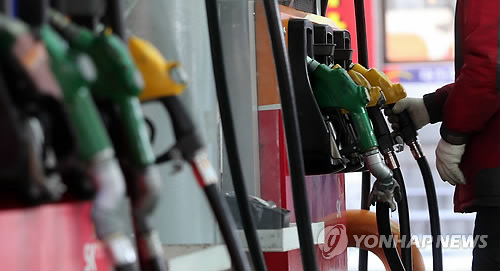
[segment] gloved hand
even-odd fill
[[[398,115],[405,110],[409,113],[410,117],[414,123],[417,130],[430,123],[430,117],[422,98],[404,98],[397,102],[392,109],[388,108],[384,110],[385,113],[388,119],[391,124],[392,129],[395,131],[399,129],[398,119],[399,121]]]
[[[464,184],[466,183],[465,178],[462,172],[459,167],[460,162],[465,150],[465,144],[459,145],[454,145],[449,143],[442,139],[440,139],[439,143],[436,149],[436,166],[440,176],[442,180],[450,183],[451,185]]]

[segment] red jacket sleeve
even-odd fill
[[[500,98],[497,83],[499,75],[498,65],[500,65],[498,52],[499,34],[499,14],[500,6],[499,1],[481,1],[465,0],[459,2],[462,13],[458,21],[458,38],[462,51],[461,56],[457,55],[456,58],[463,57],[463,64],[458,72],[455,83],[450,86],[443,110],[443,124],[441,128],[441,137],[452,144],[465,144],[470,135],[481,131],[488,121],[500,108]]]
[[[446,102],[449,91],[453,88],[454,82],[439,89],[435,92],[424,95],[423,99],[430,118],[430,123],[434,124],[435,123],[443,121],[443,110],[445,102]]]

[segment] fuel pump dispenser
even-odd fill
[[[427,197],[431,227],[433,260],[433,270],[443,270],[442,263],[442,249],[439,243],[441,235],[437,198],[431,171],[424,153],[418,140],[416,130],[407,112],[404,112],[399,116],[400,128],[396,133],[400,135],[409,147],[414,158],[417,162],[421,172]],[[403,86],[399,83],[395,84],[389,81],[385,75],[379,71],[373,68],[368,70],[359,64],[354,64],[352,68],[365,76],[370,83],[381,88],[387,98],[387,106],[392,107],[398,101],[406,97],[406,93]]]
[[[92,214],[96,227],[97,235],[107,246],[111,258],[114,263],[116,270],[138,270],[137,263],[137,257],[134,246],[125,233],[124,223],[118,212],[125,199],[125,181],[106,130],[90,93],[90,85],[96,78],[96,72],[93,64],[89,57],[68,47],[67,43],[47,24],[42,24],[39,30],[41,39],[45,42],[51,61],[51,69],[58,80],[63,92],[64,99],[68,107],[70,118],[75,128],[79,143],[80,157],[87,164],[90,174],[98,187]]]
[[[305,60],[307,56],[315,55],[323,61],[333,63],[331,56],[335,47],[333,40],[332,28],[325,25],[313,25],[309,20],[291,19],[287,23],[288,50],[290,57],[291,70],[293,77],[293,81],[298,114],[298,120],[301,131],[308,131],[301,133],[302,150],[306,175],[326,174],[347,171],[353,168],[358,169],[359,165],[358,161],[353,161],[348,142],[351,137],[337,128],[343,124],[343,119],[325,118],[321,113],[313,94],[309,80]]]
[[[307,174],[322,174],[340,171],[332,171],[332,166],[327,162],[334,161],[336,152],[341,155],[339,161],[346,163],[345,168],[339,172],[351,172],[361,170],[365,164],[359,143],[362,137],[366,138],[366,133],[360,131],[356,125],[352,126],[352,120],[357,120],[356,115],[338,106],[334,107],[323,107],[314,96],[311,85],[314,81],[313,77],[308,73],[306,59],[310,56],[315,56],[327,66],[331,67],[336,60],[342,64],[350,63],[350,56],[353,52],[349,48],[348,40],[349,35],[342,31],[333,31],[326,25],[313,25],[310,21],[301,19],[290,19],[287,24],[288,48],[291,56],[292,70],[294,80],[296,100],[301,130],[308,132],[302,134],[302,145]],[[367,80],[360,74],[350,69],[349,75],[353,77],[358,84],[367,88],[369,95],[368,111],[372,111],[371,107],[379,108],[386,101],[379,87],[371,87]],[[396,164],[393,147],[394,144],[389,132],[382,134],[383,129],[387,129],[384,118],[379,111],[378,119],[383,121],[383,126],[374,130],[374,135],[383,141],[378,147],[383,155],[392,157]],[[392,237],[387,210],[378,204],[379,214],[379,221],[381,232],[388,238]],[[384,249],[388,261],[395,268],[399,269],[401,266],[398,254],[394,246],[389,246]],[[336,32],[343,35],[336,34],[338,41],[342,42],[340,54],[335,56],[337,48],[332,40]],[[408,213],[407,208],[400,200],[398,204],[399,212],[403,214]],[[361,168],[352,166],[353,157],[359,157]],[[324,133],[321,124],[327,124],[330,134]],[[333,95],[342,95],[342,87],[336,85],[337,92]],[[321,138],[329,136],[332,142],[340,144],[330,144]],[[411,271],[411,246],[408,265]],[[355,138],[356,140],[345,141],[346,138]],[[398,177],[396,181],[401,182],[397,173],[393,177]],[[371,127],[370,119],[365,127]],[[410,234],[403,231],[405,236],[410,236]],[[337,64],[334,68],[342,68]],[[405,255],[408,251],[405,247],[404,251]],[[314,45],[311,43],[314,38]],[[391,165],[391,169],[396,167]]]
[[[44,181],[43,167],[41,163],[41,156],[38,150],[42,146],[36,145],[35,134],[14,103],[2,75],[0,86],[0,112],[1,120],[5,130],[1,135],[2,142],[8,142],[8,144],[2,144],[1,149],[7,159],[2,159],[2,167],[0,179],[2,184],[6,186],[6,191],[14,191],[24,202],[33,203],[39,203],[46,200],[46,195],[48,190],[45,186]]]
[[[384,162],[379,150],[379,146],[366,110],[366,106],[370,101],[370,94],[368,89],[363,86],[357,86],[345,70],[340,67],[335,67],[331,69],[327,66],[319,63],[309,57],[307,61],[309,71],[311,76],[313,91],[319,106],[322,110],[326,111],[330,108],[341,108],[348,111],[352,115],[354,124],[360,136],[360,150],[363,155],[366,167],[376,179],[370,197],[370,201],[372,204],[376,203],[377,209],[377,222],[380,235],[392,236],[388,213],[387,209],[390,208],[393,212],[396,208],[394,198],[398,203],[401,198],[401,192],[398,182],[393,179],[393,174],[390,168]],[[393,238],[391,238],[392,245],[384,247],[385,254],[392,269],[401,270],[405,270],[399,258]],[[380,90],[375,88],[371,90],[376,94]]]
[[[15,191],[20,197],[22,202],[28,204],[38,204],[57,200],[61,197],[64,190],[59,188],[60,184],[56,179],[58,174],[62,180],[67,182],[66,186],[79,197],[89,197],[92,193],[92,188],[79,164],[75,162],[76,150],[76,144],[63,102],[60,89],[50,71],[47,54],[44,45],[33,37],[24,24],[1,15],[0,20],[0,45],[2,49],[0,55],[0,62],[3,78],[9,78],[2,83],[2,99],[5,124],[12,128],[5,128],[4,139],[2,147],[7,155],[2,167],[7,167],[2,172],[0,179],[6,187],[5,192]],[[50,151],[55,161],[50,162],[48,156]]]
[[[111,131],[120,132],[122,140],[116,136],[112,137],[114,144],[119,147],[118,156],[128,184],[128,193],[131,199],[134,230],[140,258],[141,270],[167,270],[166,263],[161,242],[157,233],[152,227],[150,217],[156,206],[160,196],[161,186],[161,178],[155,164],[155,158],[147,132],[142,111],[138,98],[143,86],[142,76],[136,68],[127,50],[122,41],[108,30],[95,34],[91,31],[77,26],[55,11],[50,11],[51,21],[63,34],[69,41],[70,45],[81,52],[87,53],[96,65],[97,75],[96,80],[91,87],[92,93],[104,104],[108,105],[108,109],[103,112],[111,121],[107,124]]]
[[[397,209],[393,200],[395,196],[399,198],[399,185],[393,181],[391,170],[384,163],[378,149],[378,143],[371,127],[372,127],[366,111],[366,106],[369,102],[369,93],[367,88],[356,85],[343,68],[335,68],[331,69],[327,66],[319,63],[309,57],[307,61],[312,81],[313,91],[320,108],[324,109],[333,108],[342,108],[349,111],[353,117],[354,123],[360,135],[360,149],[364,157],[365,164],[370,172],[377,178],[371,196],[373,201],[382,202],[389,205],[392,210]]]

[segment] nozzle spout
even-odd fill
[[[378,149],[374,149],[372,150],[364,153],[365,157],[365,164],[372,175],[378,180],[380,180],[384,182],[388,182],[392,181],[392,173],[391,171],[384,162],[380,153]]]
[[[396,205],[394,201],[394,197],[398,202],[401,197],[400,192],[399,185],[394,181],[392,172],[389,168],[384,162],[380,153],[378,149],[374,149],[364,153],[365,159],[365,164],[370,172],[377,180],[374,184],[372,191],[370,195],[370,201],[372,205],[376,202],[385,202],[390,206],[392,211],[396,211]]]

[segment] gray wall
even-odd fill
[[[257,89],[256,85],[255,40],[254,28],[255,20],[253,14],[254,1],[238,0],[218,0],[220,24],[223,42],[225,69],[229,87],[231,103],[237,138],[238,148],[248,193],[252,195],[260,196],[259,146],[258,135]],[[223,191],[233,191],[230,171],[226,154],[224,155],[223,164]]]

